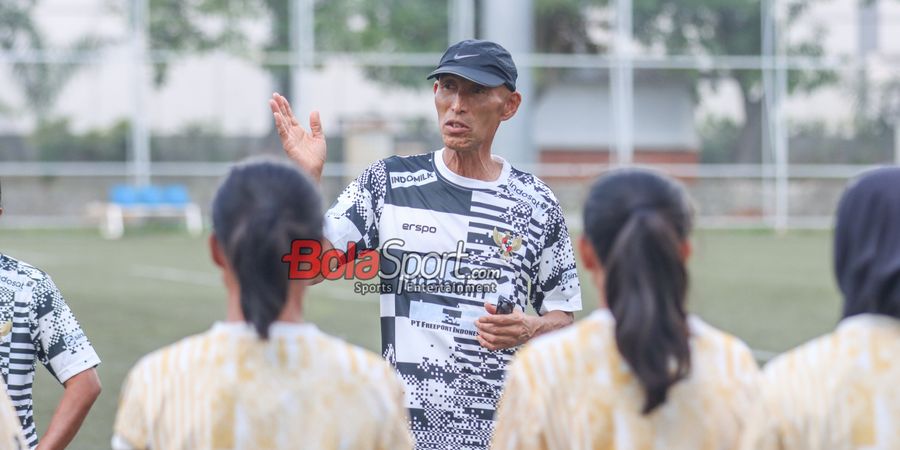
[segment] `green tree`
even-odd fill
[[[442,0],[315,0],[316,48],[320,51],[439,52],[446,46],[448,1]],[[762,49],[760,0],[633,0],[633,22],[635,39],[646,48],[664,51],[669,54],[733,55],[759,55]],[[224,39],[200,26],[197,17],[204,16],[233,21],[239,11],[252,11],[273,22],[265,50],[289,50],[289,0],[196,0],[189,2],[174,0],[149,0],[151,4],[151,41],[156,48],[179,51],[213,48]],[[613,17],[609,0],[535,0],[535,49],[540,52],[581,53],[588,54],[607,50]],[[729,160],[736,162],[760,161],[763,135],[763,92],[761,71],[718,69],[703,71],[674,70],[669,75],[681,78],[695,89],[704,81],[711,81],[714,87],[724,80],[732,80],[738,85],[745,118]],[[810,72],[790,71],[789,92],[810,91],[837,80],[834,73],[823,71]],[[409,85],[421,82],[422,69],[371,68],[367,70],[373,78],[389,83]],[[791,43],[788,53],[806,56],[820,56],[825,52],[820,44],[824,29],[819,26],[808,40]],[[787,25],[795,24],[802,17],[813,0],[792,0],[788,8]],[[277,89],[289,93],[289,72],[285,66],[270,67]],[[248,43],[247,38],[233,27],[218,27],[232,43]],[[559,73],[540,78],[544,83],[558,80]]]
[[[28,108],[34,111],[40,121],[48,120],[52,108],[58,96],[66,84],[77,71],[78,65],[70,62],[58,63],[15,62],[13,66],[13,73],[15,80],[23,90],[28,102]],[[31,16],[39,0],[3,0],[0,4],[0,49],[7,51],[41,51],[46,49],[45,37]],[[89,35],[81,38],[74,44],[61,51],[62,56],[94,49],[105,41],[94,36]],[[10,110],[9,106],[0,105],[1,110]]]
[[[647,47],[663,47],[670,54],[744,55],[762,54],[762,20],[760,0],[634,0],[634,32],[637,39]],[[736,82],[740,92],[745,119],[731,160],[735,162],[760,162],[763,142],[763,95],[762,76],[761,71],[721,69],[702,73],[697,79],[704,78],[715,80],[731,79]],[[790,71],[788,75],[788,92],[809,91],[838,80],[834,72],[822,71],[812,72]],[[820,25],[814,29],[812,38],[788,44],[787,54],[817,57],[825,53],[820,43],[825,32]],[[785,25],[789,27],[801,19],[811,4],[811,0],[795,0],[789,3]]]
[[[442,51],[446,44],[447,26],[447,0],[316,0],[314,4],[316,47],[318,51],[350,51],[423,52]],[[241,26],[251,20],[266,19],[270,24],[268,35],[260,48],[268,52],[286,52],[291,50],[290,18],[292,13],[289,0],[197,0],[188,2],[180,0],[149,0],[149,42],[152,49],[185,53],[224,48],[237,53],[251,52],[258,43],[251,42],[249,29]],[[412,83],[421,77],[421,71],[412,71],[399,68],[370,68],[368,74],[381,81],[403,84]],[[290,68],[285,65],[270,65],[265,68],[271,73],[277,90],[290,96]],[[165,83],[166,64],[157,64],[154,77],[158,85]]]
[[[644,47],[672,55],[734,55],[749,56],[762,54],[762,21],[760,0],[633,0],[633,33],[636,41]],[[537,46],[539,51],[587,53],[604,50],[607,43],[590,31],[598,26],[587,19],[601,10],[609,11],[614,5],[606,0],[536,0],[537,16]],[[762,72],[757,70],[718,69],[705,71],[683,70],[669,71],[669,75],[683,79],[696,89],[701,81],[708,80],[716,87],[724,80],[733,80],[738,86],[745,118],[730,156],[726,160],[733,162],[760,162],[763,133],[763,99]],[[811,72],[790,71],[788,79],[788,92],[809,91],[837,80],[835,73],[825,71]],[[787,50],[791,55],[820,56],[825,52],[820,43],[825,29],[817,27],[809,39],[792,43]],[[792,0],[788,6],[787,27],[797,23],[808,9],[812,0]],[[610,27],[614,22],[611,14],[607,13],[608,21],[599,25]]]

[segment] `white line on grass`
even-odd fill
[[[188,284],[207,287],[219,287],[221,284],[220,280],[214,275],[207,272],[190,271],[176,268],[155,266],[139,265],[131,266],[131,275],[143,278]]]

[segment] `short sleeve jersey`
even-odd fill
[[[489,351],[479,345],[474,321],[485,313],[484,302],[510,301],[523,311],[530,306],[540,314],[555,310],[572,311],[581,310],[581,296],[572,246],[558,201],[547,186],[534,176],[518,170],[505,161],[499,179],[489,182],[460,177],[445,165],[442,151],[407,157],[393,157],[374,163],[346,188],[326,214],[325,235],[337,249],[379,249],[382,354],[401,373],[417,449],[459,450],[488,448],[496,405],[503,385],[505,369],[515,350]]]
[[[757,434],[763,440],[747,448],[764,449],[824,449],[837,450],[896,449],[900,443],[900,329],[900,320],[881,315],[863,314],[843,319],[835,331],[811,341],[769,362],[764,369],[763,396],[766,409],[760,421],[761,431]]]
[[[689,317],[691,368],[688,376],[670,388],[665,402],[646,416],[642,411],[645,400],[644,390],[618,351],[615,336],[615,320],[608,310],[602,309],[569,328],[536,340],[520,352],[512,366],[498,414],[493,450],[639,450],[738,449],[744,437],[748,421],[758,402],[759,370],[748,347],[739,340],[710,326],[694,316]]]
[[[35,373],[36,361],[40,361],[60,383],[83,371],[97,366],[101,361],[59,290],[48,275],[32,266],[0,253],[0,372],[6,382],[9,394],[21,421],[29,446],[34,447],[39,443],[33,417],[32,388]]]
[[[412,448],[400,383],[392,368],[375,354],[357,348],[322,333],[312,324],[277,323],[271,325],[268,340],[261,340],[247,323],[218,323],[208,332],[187,338],[144,357],[130,372],[123,387],[115,425],[113,449],[225,450],[407,450]]]

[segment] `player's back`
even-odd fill
[[[750,351],[741,341],[708,325],[693,316],[689,318],[691,359],[689,376],[671,388],[664,403],[647,415],[642,414],[645,397],[643,389],[618,351],[614,334],[615,321],[608,310],[600,310],[570,328],[540,339],[519,353],[513,365],[501,405],[493,449],[541,450],[724,449],[736,448],[745,428],[745,415],[754,407],[759,371]]]
[[[852,449],[900,449],[900,320],[883,315],[861,314],[843,320],[835,331],[805,344],[773,360],[765,367],[763,389],[766,406],[765,422],[766,430],[762,435],[774,438],[768,443],[770,448],[847,450]]]
[[[377,356],[321,333],[311,324],[274,323],[268,340],[259,339],[252,327],[242,323],[219,323],[208,332],[188,338],[145,357],[131,372],[124,388],[115,428],[117,445],[127,448],[180,449],[411,449],[411,444],[399,380],[389,365]]]

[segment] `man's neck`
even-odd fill
[[[459,151],[449,148],[445,148],[443,155],[443,160],[446,166],[452,171],[458,175],[467,178],[490,182],[498,179],[502,173],[503,164],[494,160],[488,148],[475,151]]]

